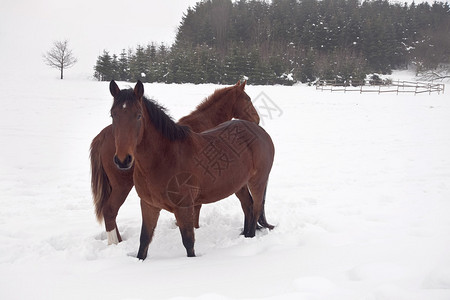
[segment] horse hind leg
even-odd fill
[[[258,222],[263,228],[267,228],[270,230],[274,229],[275,227],[267,222],[265,214],[265,203],[267,187],[267,183],[266,186],[264,190],[262,206],[262,210],[260,216],[258,220]]]
[[[246,185],[234,194],[240,199],[241,203],[246,219],[244,222],[244,230],[241,235],[244,235],[248,231],[249,221],[251,217],[253,209],[253,199]],[[275,227],[268,223],[265,216],[265,208],[264,204],[265,202],[266,192],[264,192],[263,201],[262,211],[258,220],[256,229],[259,230],[263,228],[267,228],[271,230]]]
[[[122,239],[117,226],[116,219],[120,208],[126,199],[133,185],[125,185],[123,186],[113,187],[111,193],[109,197],[105,203],[102,211],[103,213],[105,224],[106,234],[107,232],[108,245],[117,244],[122,241]]]
[[[257,223],[259,222],[261,226],[273,230],[274,226],[269,224],[266,219],[264,205],[265,207],[265,199],[267,184],[267,180],[264,181],[266,182],[257,184],[253,183],[249,183],[249,188],[253,201],[252,219],[247,232],[246,237],[254,237],[257,227]]]
[[[254,221],[253,212],[253,200],[251,195],[249,192],[247,185],[245,185],[245,186],[235,193],[235,194],[241,202],[241,206],[243,210],[245,218],[244,219],[244,228],[242,234],[246,237],[250,237],[249,234],[250,229]]]

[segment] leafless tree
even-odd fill
[[[417,76],[422,80],[433,81],[437,81],[446,79],[450,79],[450,64],[440,64],[437,68],[430,70],[431,69],[426,70],[422,70],[418,72]]]
[[[54,42],[53,47],[47,52],[43,55],[44,61],[47,65],[53,68],[60,69],[61,79],[63,79],[63,73],[64,69],[70,68],[77,62],[77,58],[74,57],[72,51],[68,47],[68,39],[63,41],[58,41]]]

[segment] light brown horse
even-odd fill
[[[176,124],[158,104],[145,98],[143,85],[139,80],[134,89],[120,90],[115,81],[110,82],[110,91],[114,99],[111,111],[115,148],[114,162],[120,170],[130,170],[134,165],[134,180],[136,191],[141,199],[142,225],[138,258],[145,259],[162,208],[174,213],[182,236],[182,240],[188,257],[195,256],[194,245],[194,207],[201,204],[210,203],[223,199],[234,193],[239,198],[245,217],[243,235],[254,238],[258,220],[262,220],[263,216],[267,184],[274,157],[274,148],[271,138],[263,129],[253,122],[238,120],[229,121],[202,133],[195,133],[189,127]],[[266,222],[264,217],[263,227],[274,228]]]
[[[97,219],[101,222],[104,218],[108,241],[108,244],[118,244],[122,239],[118,230],[116,220],[119,210],[133,186],[133,168],[126,170],[121,170],[116,167],[113,161],[115,150],[115,142],[111,124],[105,128],[93,139],[90,150],[91,168],[92,173],[91,180],[91,184]],[[244,90],[246,82],[241,85],[239,81],[236,85],[216,90],[214,93],[197,106],[196,110],[179,120],[179,124],[189,126],[194,132],[200,132],[209,129],[233,118],[237,118],[259,123],[259,116],[250,99]],[[196,218],[195,227],[199,227],[198,221],[201,204],[195,208]]]

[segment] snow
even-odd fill
[[[306,86],[247,86],[246,91],[253,99],[262,93],[267,101],[254,102],[264,119],[262,124],[274,140],[276,155],[267,193],[266,210],[267,220],[277,226],[271,231],[262,230],[253,240],[242,237],[243,213],[235,196],[201,208],[200,229],[196,230],[196,258],[187,258],[174,217],[169,213],[162,213],[146,261],[136,260],[141,222],[139,200],[134,190],[119,212],[118,225],[124,241],[118,245],[108,245],[103,225],[96,222],[90,191],[89,146],[93,137],[110,122],[109,112],[111,100],[107,83],[69,77],[62,81],[48,75],[24,81],[2,77],[0,88],[4,112],[0,121],[1,156],[3,160],[0,176],[0,299],[279,299],[450,299],[450,155],[450,102],[447,94],[396,95],[322,92]],[[146,94],[166,106],[175,120],[187,114],[202,100],[220,86],[210,84],[198,85],[145,84]],[[394,79],[404,79],[411,74],[403,72],[392,75]],[[135,84],[120,82],[120,88]]]

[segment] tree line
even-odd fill
[[[450,62],[450,7],[447,2],[408,4],[391,3],[386,0],[367,1],[351,0],[274,0],[270,2],[251,0],[203,0],[187,10],[180,23],[174,44],[169,46],[152,43],[145,46],[139,45],[134,49],[123,50],[118,56],[105,50],[97,59],[94,76],[99,80],[112,80],[176,83],[212,83],[231,84],[242,78],[247,78],[250,84],[291,84],[295,82],[311,82],[319,79],[360,80],[370,73],[390,73],[393,69],[405,68],[412,63],[419,70],[429,70]]]

